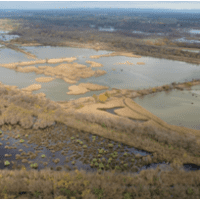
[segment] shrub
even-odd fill
[[[22,139],[20,139],[20,143],[23,143],[25,141]]]
[[[93,97],[96,101],[98,98],[96,94],[93,94]]]
[[[10,165],[10,162],[9,161],[5,161],[4,164],[4,165],[8,166],[6,165]]]
[[[191,82],[187,82],[186,84],[185,82],[186,86],[191,87],[192,85],[192,83]]]
[[[38,166],[38,164],[36,163],[32,164],[29,166],[32,168],[37,168]]]
[[[110,97],[110,93],[109,95],[106,91],[105,94],[105,96],[109,98]]]
[[[105,102],[106,101],[108,97],[106,96],[104,95],[106,94],[101,94],[103,95],[99,95],[99,98],[100,102]]]
[[[41,155],[42,158],[46,158],[45,157],[44,153],[43,155]]]
[[[152,88],[152,92],[155,93],[157,91],[156,88]]]

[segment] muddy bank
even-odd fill
[[[105,57],[120,56],[133,57],[137,58],[141,58],[141,56],[137,55],[132,54],[134,53],[122,52],[113,52],[113,53],[101,55],[98,55],[90,56],[90,58],[95,59],[102,58],[100,57]]]

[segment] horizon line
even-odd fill
[[[109,7],[102,8],[104,7],[98,8],[94,8],[88,7],[90,8],[80,7],[67,7],[65,8],[45,8],[47,9],[43,8],[19,8],[21,9],[15,8],[0,8],[0,10],[57,10],[72,9],[133,9],[148,10],[180,10],[178,11],[185,10],[183,11],[187,10],[191,11],[192,10],[200,10],[200,8],[194,9],[195,8],[189,9],[184,9],[168,8],[129,8],[131,7],[123,8],[107,8]]]

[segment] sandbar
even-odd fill
[[[44,74],[47,76],[49,76],[63,79],[66,82],[72,84],[77,83],[77,80],[78,82],[80,78],[88,78],[92,76],[98,77],[99,76],[106,74],[106,71],[102,70],[93,71],[91,67],[87,67],[86,65],[75,63],[63,63],[59,65],[54,67],[48,66],[38,66],[38,68],[34,66],[22,67],[15,67],[14,69],[19,72],[23,72],[26,73],[30,72],[34,72],[38,74]]]
[[[113,53],[98,55],[90,56],[90,58],[95,59],[97,59],[101,57],[105,57],[118,56],[133,57],[137,58],[141,58],[141,56],[135,55],[131,53],[125,52],[113,52]]]
[[[99,63],[92,61],[87,60],[86,63],[90,64],[91,67],[102,67],[104,66],[100,63]]]
[[[51,77],[39,77],[35,79],[37,82],[49,82],[55,79]]]
[[[117,63],[113,65],[120,65],[125,64],[130,65],[134,65],[134,64],[128,61],[127,61],[123,63]]]
[[[137,65],[145,65],[145,63],[143,62],[137,62]]]
[[[50,59],[46,62],[52,64],[58,63],[65,62],[72,62],[78,59],[74,57],[70,57],[72,58],[62,58]]]
[[[52,64],[66,62],[72,62],[78,59],[74,57],[70,57],[72,58],[65,58],[49,59],[44,59],[32,61],[26,62],[18,62],[5,64],[1,64],[0,66],[2,67],[14,69],[15,68],[18,66],[25,66],[39,64],[50,63]]]
[[[41,85],[39,84],[33,84],[25,88],[22,88],[23,91],[31,92],[37,90],[41,89]]]
[[[72,91],[66,93],[68,94],[72,94],[74,95],[83,94],[87,92],[92,91],[101,90],[108,89],[108,87],[106,86],[102,86],[97,84],[87,83],[82,83],[78,85],[73,85],[68,88],[68,89]]]

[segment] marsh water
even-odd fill
[[[93,70],[103,69],[108,73],[99,77],[93,77],[85,79],[81,79],[77,84],[87,82],[108,86],[109,88],[130,89],[140,89],[168,84],[175,82],[182,82],[186,80],[198,79],[200,74],[200,69],[198,65],[185,63],[183,62],[147,57],[137,58],[133,58],[122,56],[108,57],[104,57],[97,59],[91,59],[90,55],[98,55],[112,53],[108,51],[97,51],[90,49],[85,49],[66,47],[59,47],[39,46],[37,47],[23,47],[23,49],[37,56],[38,59],[69,57],[76,56],[77,58],[76,62],[88,66],[91,66],[84,61],[91,60],[103,64],[103,67],[97,68],[93,68]],[[163,92],[154,95],[148,95],[142,99],[138,98],[133,100],[151,112],[170,124],[181,125],[196,129],[200,129],[199,123],[200,113],[200,106],[199,102],[200,94],[200,86],[194,86],[191,91],[173,91],[167,94]],[[98,91],[94,91],[81,95],[67,95],[69,84],[60,79],[56,79],[48,83],[40,83],[42,87],[40,90],[33,92],[34,93],[44,92],[48,98],[54,101],[60,101],[80,98],[102,93],[104,90]],[[3,84],[11,85],[15,85],[19,88],[26,87],[34,83],[37,83],[34,78],[45,76],[41,74],[16,72],[16,71],[1,67],[0,80]],[[38,146],[34,144],[31,145],[24,141],[29,147],[25,147],[21,144],[17,142],[17,150],[5,149],[6,143],[9,142],[12,144],[16,143],[15,139],[9,138],[8,140],[5,132],[4,140],[2,140],[2,146],[0,146],[1,157],[0,168],[4,168],[3,162],[6,160],[14,160],[14,157],[19,149],[23,149],[24,152],[33,151]],[[60,160],[58,166],[63,166],[66,156],[70,157],[74,152],[69,150],[67,155],[62,155],[60,151],[53,153],[45,147],[40,147],[41,151],[36,158],[31,161],[39,162],[39,169],[45,168],[41,162],[41,155],[44,154],[48,157],[42,159],[43,162],[48,162],[48,166],[55,168],[57,165],[52,161],[52,157],[59,158]],[[3,47],[5,48],[0,48],[0,59],[1,63],[6,63],[35,60],[28,58],[25,54]],[[125,144],[124,148],[127,152],[132,153],[133,157],[137,152],[142,156],[148,155],[148,152],[144,152],[133,148],[127,147]],[[159,165],[160,166],[167,167],[166,163],[153,163],[150,165],[144,165],[137,169],[138,173],[141,169],[154,168]],[[80,169],[81,168],[91,171],[92,169],[89,164],[84,164],[81,160],[77,160],[75,166]],[[74,169],[71,161],[67,163],[69,168]],[[117,64],[128,62],[133,63],[133,65]],[[6,152],[13,155],[7,158],[5,156]],[[108,110],[106,111],[115,114],[114,109]],[[145,65],[138,65],[137,62],[145,62]],[[18,164],[29,165],[18,160]],[[51,66],[55,66],[59,64],[48,64]],[[83,153],[82,151],[78,153],[83,157]],[[38,64],[36,67],[46,64]],[[188,169],[191,165],[185,166]],[[11,164],[8,168],[12,168]],[[117,146],[113,148],[116,150]]]
[[[38,59],[69,57],[77,56],[76,62],[88,66],[91,66],[84,61],[91,60],[103,64],[103,67],[93,68],[93,70],[103,69],[108,73],[99,77],[92,77],[85,79],[80,79],[77,84],[87,82],[108,86],[109,88],[130,89],[140,89],[170,84],[173,82],[179,82],[190,81],[193,79],[199,79],[200,75],[200,66],[195,64],[189,64],[184,62],[148,57],[134,58],[122,56],[106,57],[102,57],[98,59],[91,59],[90,55],[98,55],[112,53],[109,51],[98,51],[91,49],[64,47],[36,46],[38,47],[23,47],[23,49],[37,56]],[[156,94],[157,96],[153,97],[149,95],[143,99],[133,99],[138,103],[146,108],[151,112],[167,122],[176,125],[181,125],[192,128],[199,129],[199,125],[198,120],[200,116],[198,98],[189,100],[191,94],[186,92],[184,97],[174,97],[173,95],[181,95],[183,94],[177,91],[166,95],[163,93]],[[46,83],[40,83],[42,87],[41,89],[33,92],[34,94],[42,92],[46,93],[46,97],[54,101],[61,101],[80,98],[99,94],[106,90],[88,92],[81,95],[68,95],[68,87],[72,85],[61,79],[54,79],[53,81]],[[45,76],[42,74],[37,74],[33,72],[29,73],[23,73],[1,67],[0,80],[3,84],[10,85],[16,85],[20,89],[36,83],[35,78]],[[0,57],[1,63],[6,63],[35,60],[27,58],[25,54],[6,48],[2,48],[0,51]],[[118,64],[121,63],[125,63],[127,60],[134,65]],[[196,93],[200,92],[200,88],[196,87],[195,91]],[[144,62],[146,65],[138,65],[137,62]],[[53,66],[60,65],[58,64],[49,64],[47,65]],[[36,67],[47,64],[39,64]],[[178,109],[175,115],[174,109]],[[185,104],[186,98],[189,103]],[[191,104],[193,100],[195,104]],[[158,109],[158,104],[161,107]]]

